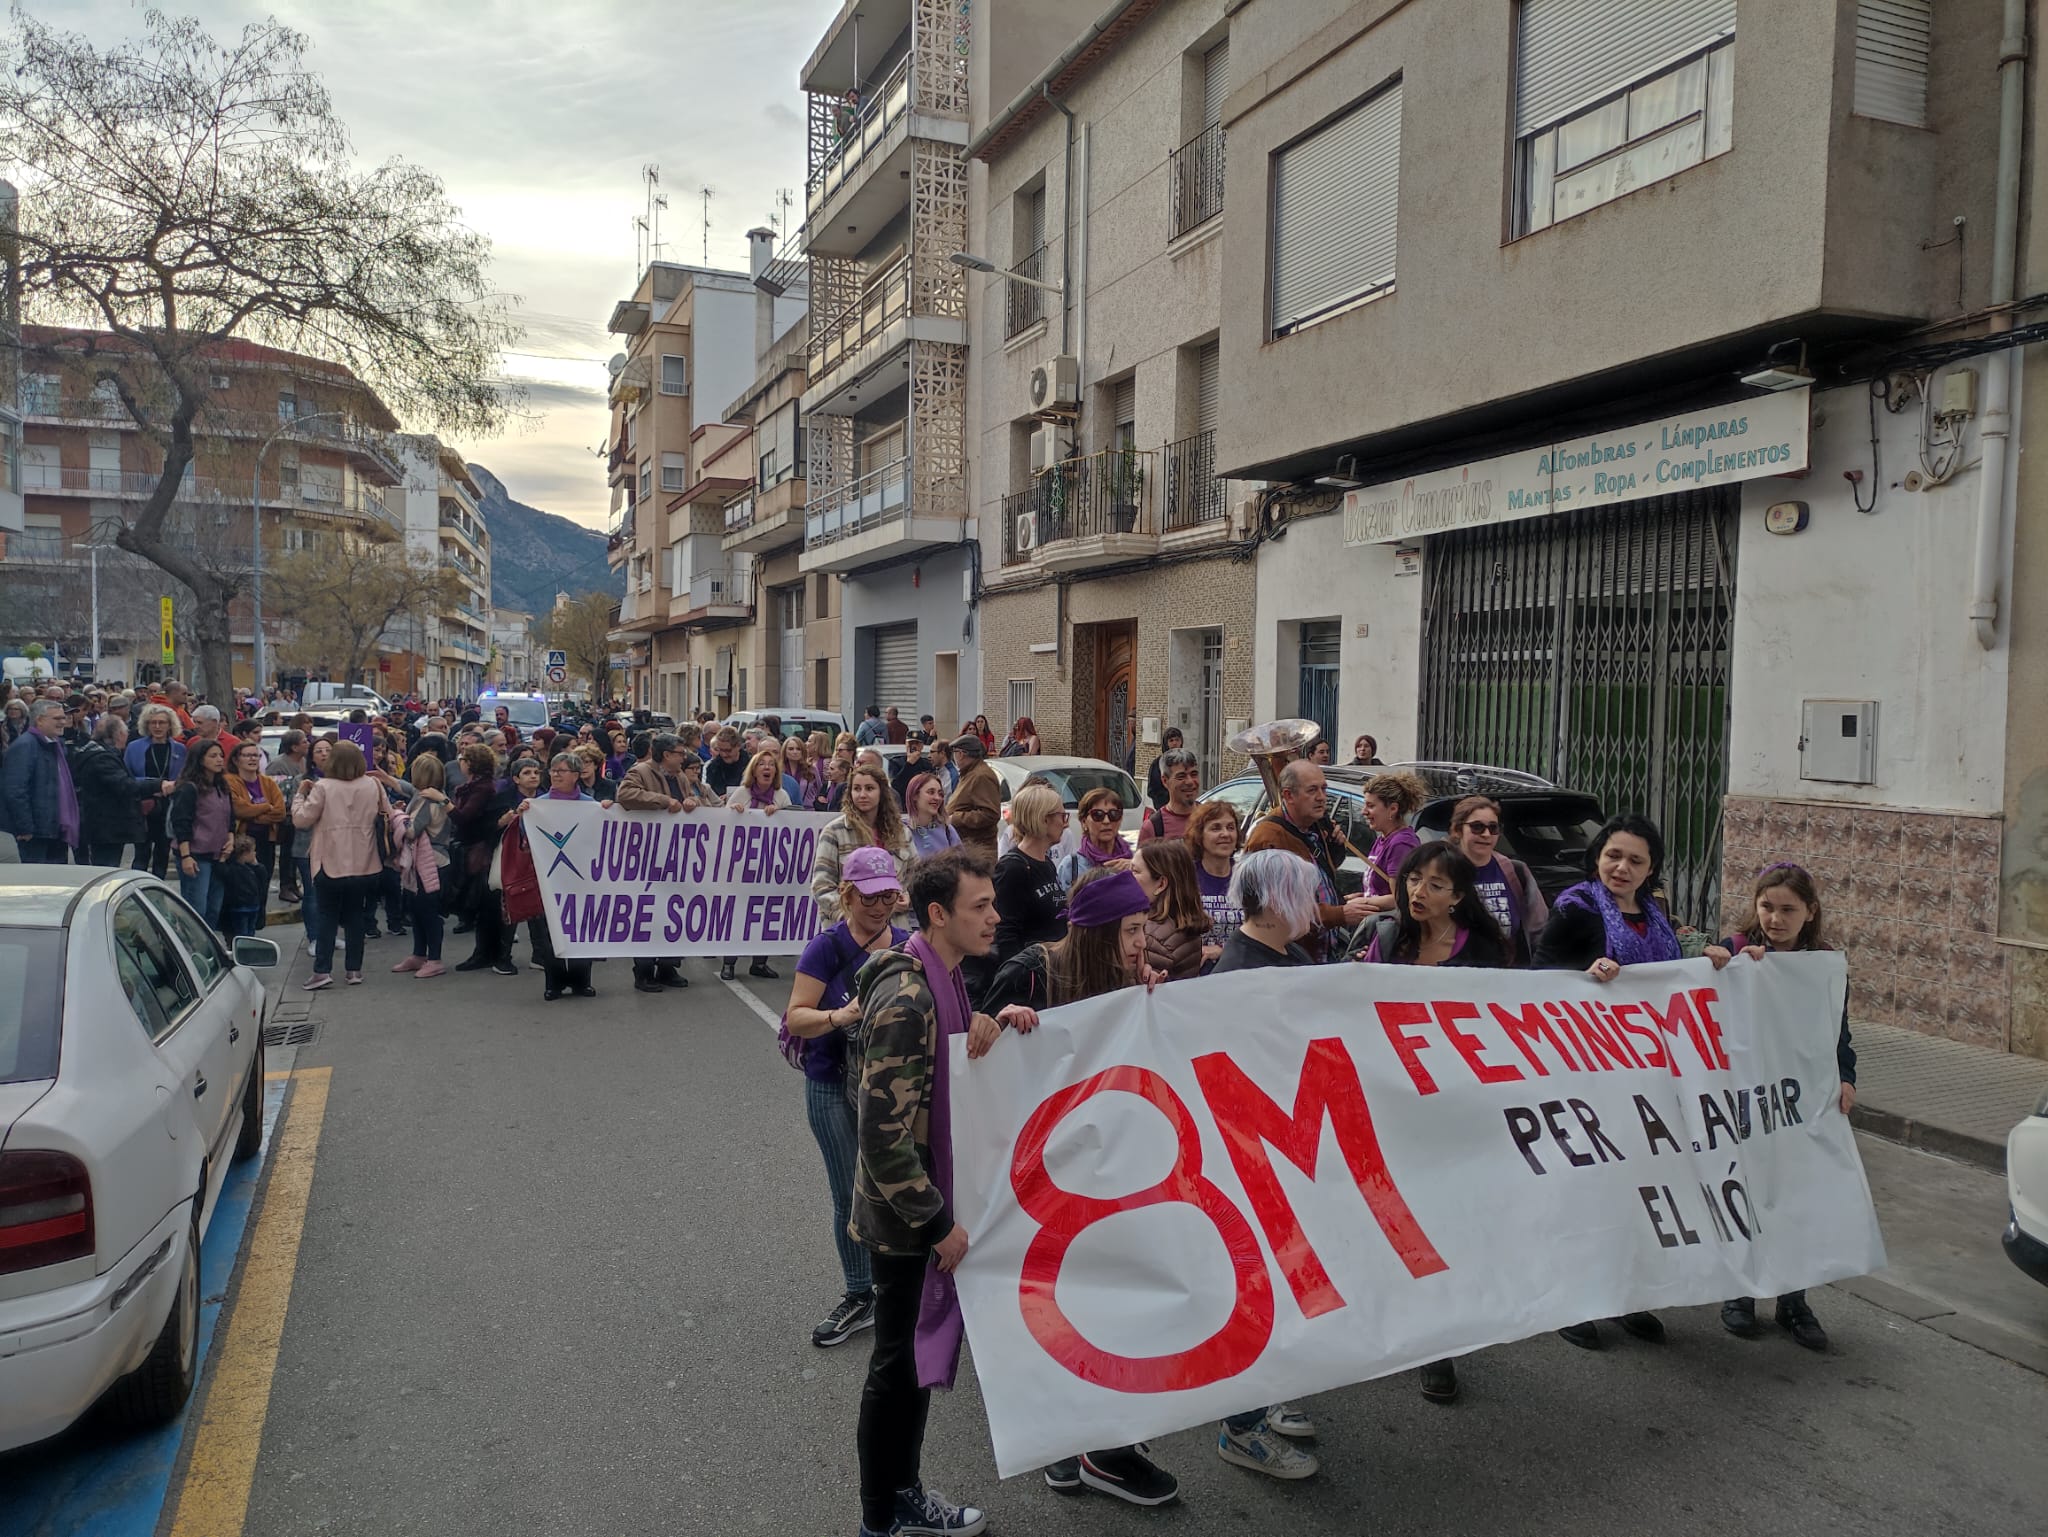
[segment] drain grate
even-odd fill
[[[310,1043],[316,1038],[319,1028],[319,1021],[308,1019],[274,1024],[266,1026],[263,1033],[265,1047],[300,1046]]]

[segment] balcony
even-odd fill
[[[815,256],[855,257],[873,235],[910,203],[915,139],[964,147],[969,138],[965,116],[935,115],[917,104],[932,94],[919,89],[922,82],[913,75],[915,51],[905,56],[856,108],[842,101],[819,103],[817,110],[830,112],[830,121],[812,131],[829,136],[830,149],[814,164],[806,186],[807,250]]]
[[[0,531],[0,562],[11,564],[72,564],[86,559],[83,546],[74,552],[69,540],[59,531],[38,529],[26,531]]]
[[[388,446],[383,434],[373,432],[351,418],[327,416],[323,419],[311,415],[277,423],[292,426],[297,430],[284,435],[282,441],[311,440],[339,448],[357,462],[358,469],[368,469],[381,477],[380,484],[391,486],[403,485],[407,479],[404,468]],[[260,428],[264,419],[259,417],[255,427]]]
[[[1172,153],[1169,182],[1169,241],[1176,240],[1207,223],[1223,210],[1225,143],[1222,125],[1214,123]]]
[[[807,484],[799,462],[798,472],[738,499],[725,509],[722,549],[728,553],[765,554],[802,541]]]
[[[957,515],[922,516],[913,504],[911,462],[907,457],[877,469],[855,481],[813,496],[805,510],[805,548],[798,567],[805,575],[815,571],[847,572],[935,547],[959,543],[963,537],[963,520]]]
[[[1156,455],[1131,449],[1113,449],[1063,463],[1037,477],[1029,489],[1004,499],[1003,565],[1065,571],[1147,558],[1158,552],[1158,524],[1152,511],[1150,491]]]
[[[688,594],[677,592],[670,601],[671,622],[707,629],[750,622],[753,617],[751,570],[745,563],[736,564],[691,572]]]
[[[883,391],[901,387],[909,378],[908,344],[916,341],[961,346],[967,341],[963,317],[929,312],[930,294],[922,306],[916,301],[912,259],[906,256],[869,280],[861,298],[836,315],[815,324],[807,348],[808,385],[801,404],[805,414],[848,415]]]
[[[1166,477],[1162,527],[1167,533],[1222,520],[1226,511],[1224,482],[1215,476],[1214,430],[1208,430],[1167,445],[1162,455]]]
[[[1015,337],[1046,318],[1048,294],[1046,290],[1019,283],[1006,283],[1006,318],[1005,339]],[[1013,271],[1019,275],[1043,280],[1047,248],[1040,246],[1015,264]]]

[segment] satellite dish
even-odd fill
[[[627,354],[622,352],[614,355],[608,362],[607,366],[609,375],[615,379],[623,372],[629,361]]]

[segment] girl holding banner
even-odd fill
[[[731,789],[726,798],[727,809],[742,812],[752,809],[771,816],[777,810],[790,808],[791,801],[783,785],[778,750],[772,747],[759,750],[748,763],[739,784]],[[753,978],[773,980],[779,975],[762,956],[755,956],[748,973]],[[724,957],[720,974],[722,981],[734,980],[737,957]]]

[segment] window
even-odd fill
[[[688,355],[665,354],[661,355],[660,393],[669,396],[681,396],[688,394]]]
[[[61,384],[58,376],[51,374],[29,374],[22,379],[21,407],[24,414],[34,416],[53,416],[59,413],[61,394]]]
[[[1031,717],[1035,719],[1035,679],[1011,679],[1008,684],[1008,719],[1013,723],[1020,718]]]
[[[1932,0],[1858,0],[1855,42],[1854,112],[1859,115],[1917,127],[1926,127],[1926,100],[1931,32]]]
[[[829,708],[828,692],[829,684],[828,659],[818,658],[813,663],[814,675],[813,707],[821,710]]]
[[[208,991],[228,970],[228,959],[212,932],[193,910],[178,897],[165,889],[146,889],[142,897],[183,945],[196,973],[202,993]]]
[[[297,397],[293,392],[279,392],[277,404],[278,418],[280,422],[290,422],[296,420],[299,413]]]
[[[57,1075],[61,1029],[60,985],[63,972],[64,932],[59,929],[11,927],[0,929],[0,1083],[28,1082]]]
[[[665,492],[679,492],[687,489],[688,463],[686,454],[665,453],[661,457],[661,489]]]
[[[113,919],[117,974],[138,1020],[154,1041],[160,1041],[178,1026],[198,997],[198,989],[169,938],[145,910],[139,898],[130,895],[118,904]]]
[[[1185,125],[1184,142],[1173,154],[1171,166],[1169,240],[1176,239],[1212,219],[1222,208],[1224,180],[1224,139],[1220,113],[1229,89],[1229,43],[1226,37],[1193,61],[1197,76],[1199,123]]]
[[[799,407],[794,401],[777,411],[757,429],[757,438],[763,445],[758,458],[758,487],[766,489],[792,478],[799,478],[805,473],[802,450],[803,436],[799,429]]]
[[[652,484],[653,466],[651,462],[640,466],[639,499],[645,500],[652,496]]]
[[[1274,156],[1272,183],[1271,332],[1280,337],[1392,290],[1395,284],[1402,86],[1398,79],[1377,94]]]
[[[22,489],[20,442],[20,430],[11,419],[0,418],[0,482],[8,493],[20,493]]]
[[[226,390],[230,388],[232,383],[230,376],[224,373],[215,372],[209,375],[209,387],[214,390]]]
[[[1726,152],[1732,137],[1732,79],[1735,0],[1524,0],[1520,8],[1516,69],[1517,235],[1533,233]]]
[[[830,575],[820,573],[815,579],[814,601],[812,606],[814,619],[822,620],[828,618],[828,601],[830,590]]]

